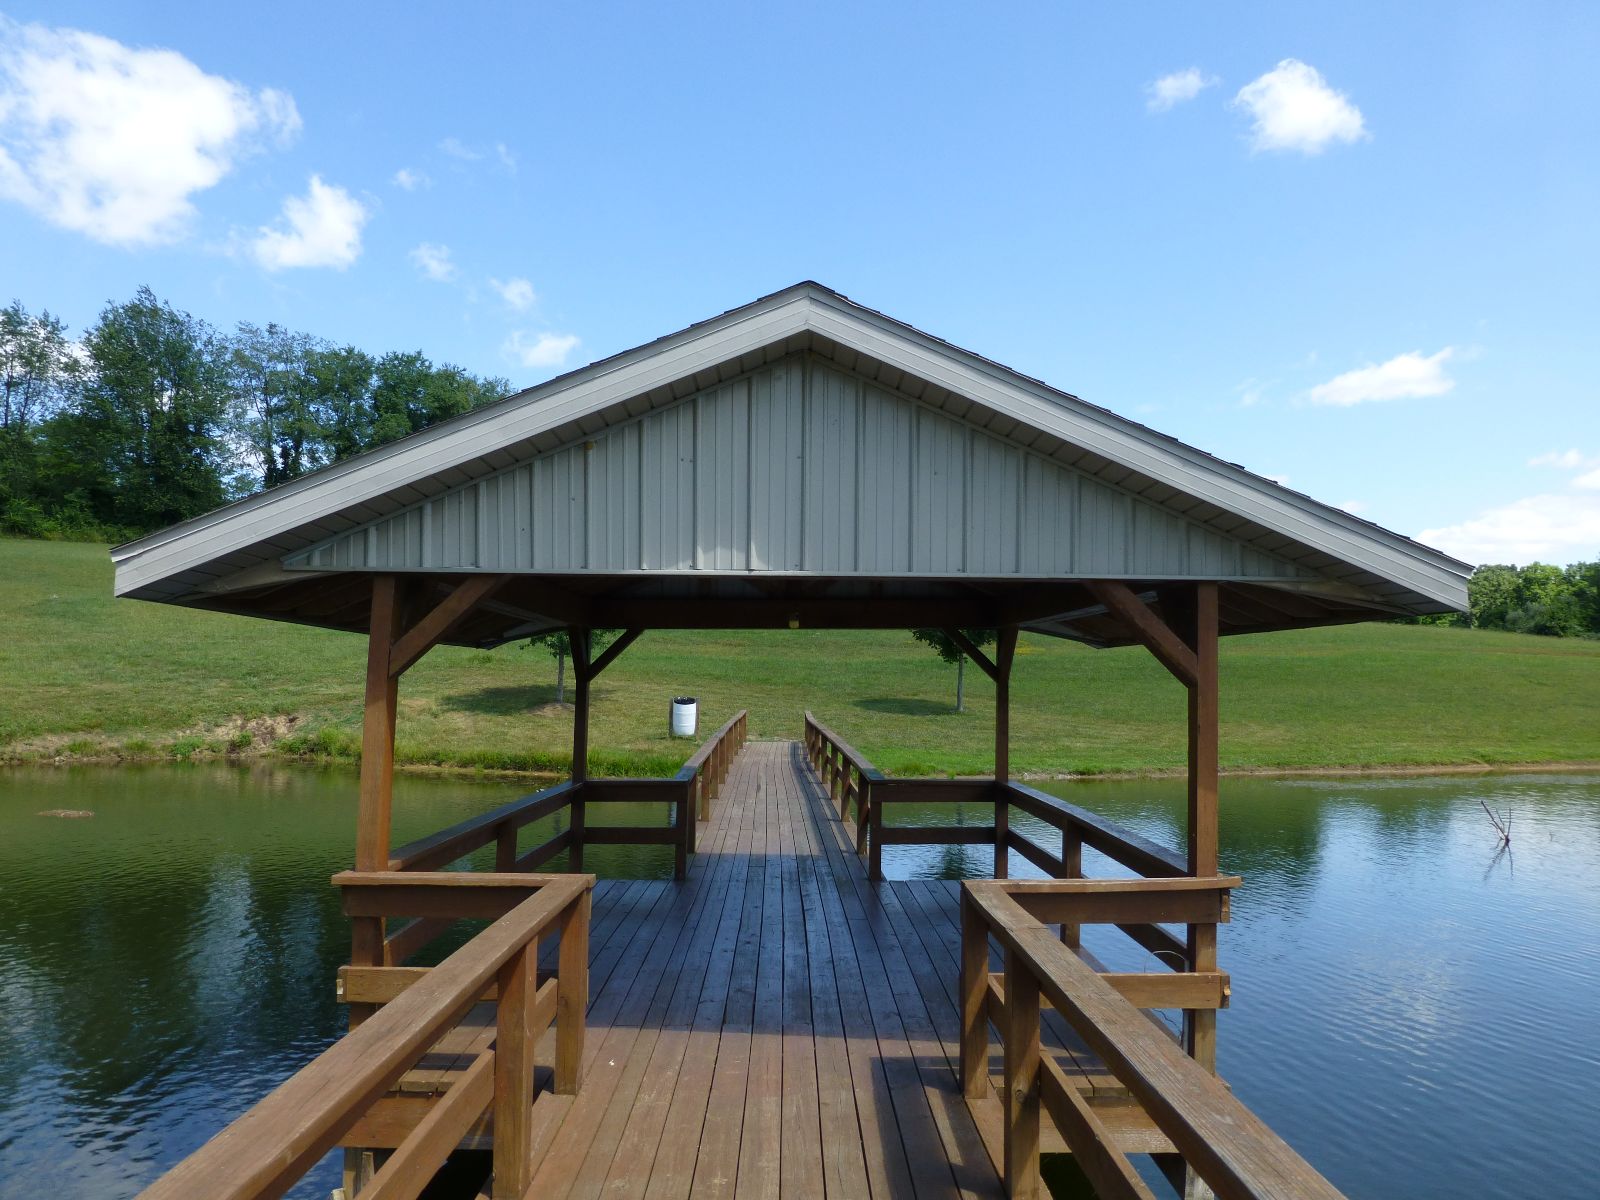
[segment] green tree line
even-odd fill
[[[75,340],[50,312],[31,313],[17,300],[0,312],[0,530],[24,536],[115,541],[149,532],[410,433],[498,398],[510,389],[505,379],[478,377],[454,365],[433,363],[421,350],[373,354],[270,324],[239,323],[232,331],[220,331],[141,288],[129,301],[108,303],[92,326]]]
[[[1521,566],[1494,564],[1478,566],[1469,580],[1469,612],[1427,619],[1431,623],[1564,637],[1600,637],[1600,560],[1560,566],[1536,562]]]

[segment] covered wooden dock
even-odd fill
[[[348,1200],[416,1198],[448,1159],[487,1150],[485,1193],[497,1200],[573,1195],[1040,1196],[1042,1153],[1067,1150],[1103,1198],[1153,1195],[1131,1156],[1147,1155],[1184,1195],[1330,1198],[1338,1193],[1216,1079],[1217,1014],[1231,994],[1215,941],[1235,887],[1217,837],[1220,636],[1461,608],[1467,566],[811,285],[804,284],[116,551],[118,595],[358,631],[368,642],[355,868],[334,877],[352,925],[352,957],[338,977],[352,1032],[148,1190],[150,1198],[280,1196],[328,1151],[343,1146]],[[891,780],[811,713],[765,730],[735,712],[671,779],[591,778],[588,697],[594,680],[649,628],[942,628],[996,686],[993,775],[977,780]],[[390,844],[397,693],[404,673],[439,643],[488,647],[557,629],[569,633],[576,677],[571,779],[403,847]],[[1145,647],[1186,692],[1189,752],[1186,846],[1166,849],[1011,778],[1010,683],[1021,634]],[[884,848],[915,843],[989,846],[993,873],[962,881],[886,881]],[[585,872],[585,847],[620,843],[672,846],[673,880],[603,880]],[[1083,924],[1113,925],[1151,956],[1148,971],[1108,972],[1081,948]],[[412,965],[418,952],[469,917],[492,923],[435,967]],[[895,817],[907,804],[960,806],[961,823],[911,826]],[[659,807],[660,820],[621,827],[602,818],[616,802]],[[1085,877],[1086,847],[1118,865],[1113,877]],[[1012,825],[1016,811],[1054,831],[1047,846]],[[492,845],[493,870],[463,870],[463,859]],[[624,630],[603,650],[590,641],[598,626]],[[1010,880],[1016,861],[1046,878]]]

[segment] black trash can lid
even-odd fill
[[[697,703],[696,698],[691,696],[685,696],[681,697],[674,697],[672,702],[676,705],[688,705]]]

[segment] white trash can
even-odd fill
[[[698,729],[698,706],[696,697],[676,697],[672,700],[670,719],[670,734],[676,737],[695,737]]]

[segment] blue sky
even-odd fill
[[[1600,7],[1579,3],[1005,5],[499,5],[0,3],[0,295],[54,311],[77,330],[141,284],[215,324],[275,321],[375,351],[412,348],[525,386],[808,277],[1001,362],[1475,562],[1600,557],[1600,73]]]

